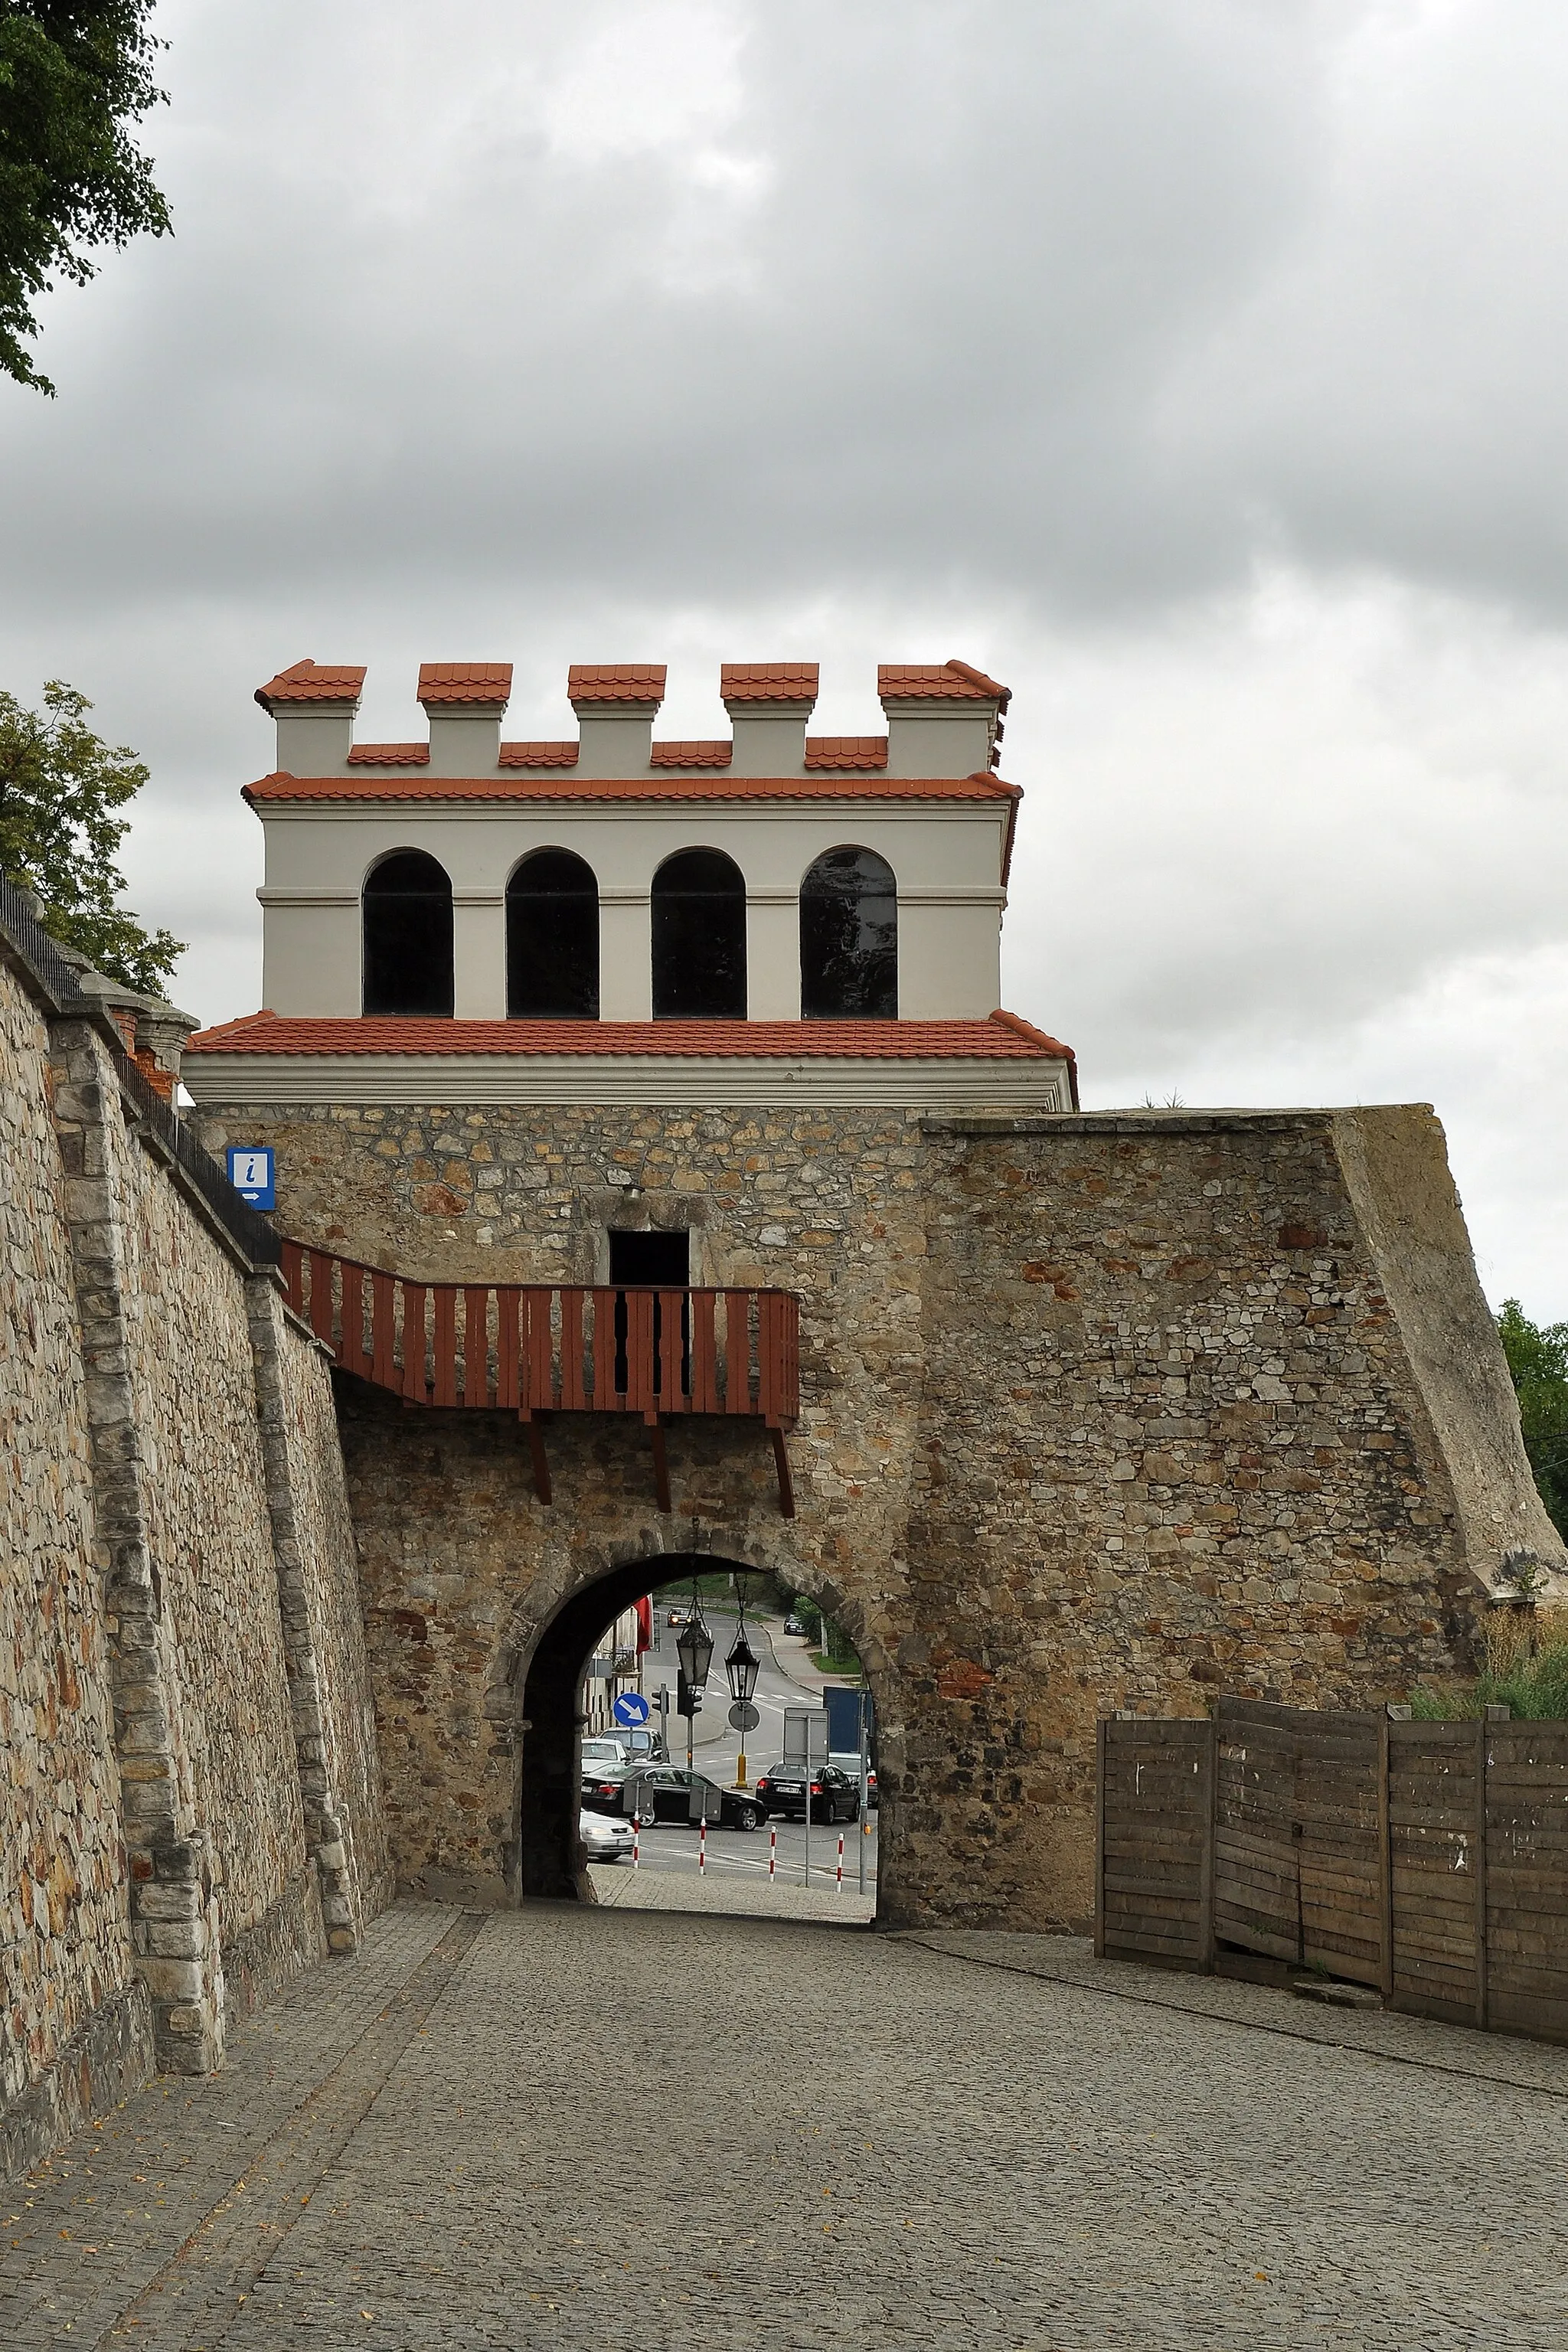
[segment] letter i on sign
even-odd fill
[[[270,1147],[229,1146],[226,1152],[227,1172],[231,1184],[248,1204],[263,1212],[271,1212],[275,1207],[275,1155]]]

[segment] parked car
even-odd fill
[[[831,1763],[813,1767],[810,1775],[811,1817],[813,1821],[855,1821],[859,1815],[858,1769],[853,1779]],[[755,1793],[768,1814],[805,1818],[806,1769],[796,1763],[782,1762],[756,1779]]]
[[[664,1761],[665,1752],[662,1735],[647,1727],[639,1727],[584,1737],[581,1748],[582,1776],[584,1780],[639,1761]]]
[[[859,1782],[860,1760],[858,1753],[853,1751],[830,1751],[827,1760],[830,1766],[845,1773],[858,1788]],[[879,1804],[877,1773],[874,1767],[868,1764],[867,1777],[868,1804],[870,1810],[876,1810]]]
[[[584,1771],[580,1785],[580,1805],[598,1814],[618,1815],[630,1811],[626,1801],[627,1780],[647,1767],[627,1759],[608,1767],[595,1766],[592,1772]]]
[[[596,1811],[584,1809],[579,1814],[579,1835],[589,1861],[631,1861],[633,1857],[633,1831],[631,1823],[624,1819],[616,1819]]]
[[[626,1775],[624,1786],[626,1809],[643,1823],[680,1822],[694,1824],[701,1821],[742,1831],[755,1831],[765,1817],[763,1806],[747,1790],[723,1787],[698,1772],[665,1765],[637,1768]]]

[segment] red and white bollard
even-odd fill
[[[837,1844],[837,1892],[842,1893],[844,1874],[844,1836],[841,1829],[838,1836]]]
[[[700,1824],[700,1834],[698,1864],[700,1874],[705,1874],[706,1838],[707,1824],[705,1817]]]
[[[640,1824],[637,1815],[633,1815],[633,1836],[632,1859],[634,1870],[639,1867],[639,1850]]]
[[[777,1842],[776,1824],[770,1823],[770,1851],[768,1869],[770,1883],[773,1883],[776,1877],[776,1856]]]

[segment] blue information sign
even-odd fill
[[[230,1147],[226,1150],[227,1171],[231,1184],[249,1204],[262,1211],[270,1212],[275,1209],[275,1156],[271,1147]]]
[[[642,1726],[648,1721],[651,1710],[648,1700],[641,1694],[632,1691],[620,1693],[614,1703],[613,1711],[615,1720],[627,1727]]]

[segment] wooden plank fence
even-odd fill
[[[1096,1949],[1102,1954],[1208,1972],[1246,1953],[1378,1989],[1393,2009],[1568,2042],[1568,1724],[1510,1722],[1497,1709],[1484,1723],[1421,1723],[1374,1713],[1321,1714],[1227,1697],[1210,1720],[1109,1719],[1099,1727]]]

